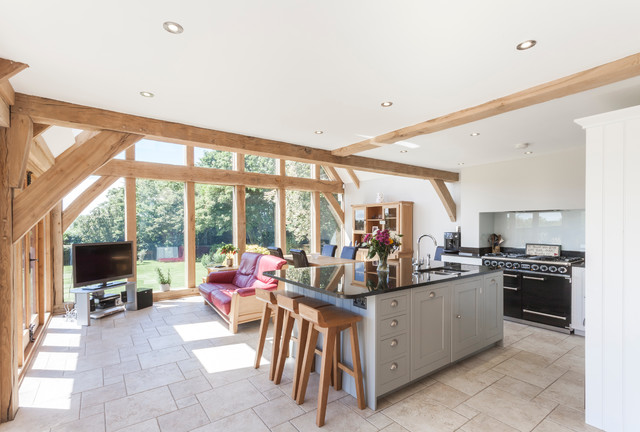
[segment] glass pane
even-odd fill
[[[252,172],[268,174],[275,174],[276,168],[276,160],[272,158],[252,155],[245,155],[245,170],[248,172]]]
[[[286,190],[286,221],[287,243],[287,252],[292,248],[303,249],[310,254],[310,215],[311,193],[304,191]]]
[[[233,167],[233,156],[231,152],[205,149],[201,148],[194,148],[194,162],[195,166],[231,170]]]
[[[202,280],[207,274],[206,267],[218,265],[222,265],[225,256],[216,254],[217,249],[223,244],[232,243],[233,223],[233,187],[204,184],[195,184],[196,235],[196,285],[200,284]]]
[[[320,179],[323,180],[331,180],[325,171],[324,167],[320,167]]]
[[[262,248],[275,245],[275,216],[277,191],[274,189],[246,188],[246,233],[247,251],[254,251],[264,253],[268,252]]]
[[[391,231],[397,231],[397,207],[386,207],[384,210],[385,228]]]
[[[354,229],[358,231],[363,231],[365,228],[365,210],[363,209],[358,209],[354,211]]]
[[[160,163],[166,164],[181,165],[185,165],[185,147],[186,146],[144,139],[135,144],[135,156],[137,161]]]
[[[125,212],[124,205],[124,187],[121,181],[118,181],[104,193],[94,200],[70,226],[63,236],[64,247],[63,252],[64,276],[64,301],[74,301],[74,296],[69,292],[72,287],[72,272],[70,254],[72,243],[91,243],[124,241],[124,216]],[[119,292],[120,288],[115,290]]]
[[[170,272],[172,288],[184,287],[186,270],[184,259],[184,183],[177,182],[136,179],[137,234],[138,250],[137,277],[137,288],[152,288],[156,291],[160,290],[158,268],[165,278]]]
[[[321,245],[330,244],[338,246],[338,250],[341,250],[342,245],[341,224],[336,219],[333,214],[331,205],[329,203],[323,195],[321,195],[320,207],[321,215],[320,213],[321,229]]]
[[[311,178],[311,165],[307,163],[300,162],[287,160],[285,164],[285,171],[287,176],[296,177]]]

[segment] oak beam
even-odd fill
[[[33,125],[33,137],[34,139],[38,137],[44,132],[53,126],[51,125],[36,123],[34,124]]]
[[[7,80],[23,70],[30,67],[26,64],[2,58],[0,58],[0,81]]]
[[[282,249],[283,253],[287,253],[286,221],[286,190],[282,187],[277,190],[276,215],[276,221],[275,244]],[[276,159],[276,172],[282,178],[286,177],[286,161],[282,159]]]
[[[351,178],[357,189],[359,189],[360,185],[360,182],[355,172],[351,169],[347,169],[347,172],[350,178]]]
[[[196,260],[196,233],[195,226],[196,222],[195,217],[195,182],[185,182],[184,210],[184,251],[186,270],[185,282],[187,288],[192,288],[196,286],[196,278],[195,274]],[[194,166],[194,147],[185,147],[186,164],[189,168]]]
[[[11,123],[11,111],[9,106],[8,103],[1,99],[0,100],[0,127],[5,128],[9,128]]]
[[[96,171],[96,175],[107,175],[121,177],[141,178],[223,185],[243,185],[249,187],[267,188],[280,189],[278,188],[338,193],[343,193],[343,189],[340,183],[323,180],[318,180],[305,178],[285,177],[276,175],[226,170],[204,167],[192,167],[146,162],[118,160],[112,160]]]
[[[246,249],[246,188],[244,184],[237,184],[234,186],[233,201],[233,240],[234,246],[238,249],[235,264],[239,265],[242,255]],[[233,156],[233,169],[240,174],[244,173],[245,167],[245,161],[244,154],[234,153]]]
[[[200,147],[209,149],[229,151],[256,155],[338,167],[385,174],[424,179],[437,178],[447,181],[458,181],[459,177],[458,173],[357,156],[343,157],[332,155],[331,151],[237,134],[120,113],[17,93],[16,102],[12,109],[18,112],[28,115],[36,122],[76,128],[86,130],[103,129],[144,135],[148,138],[173,143]]]
[[[64,267],[63,256],[63,242],[62,219],[62,200],[54,205],[49,214],[51,223],[50,236],[50,254],[52,258],[53,303],[53,307],[60,307],[64,302],[64,276],[63,271]]]
[[[18,384],[17,335],[16,296],[14,288],[14,256],[12,244],[12,190],[9,179],[9,149],[6,129],[0,128],[0,348],[0,423],[6,422],[13,419],[18,409]]]
[[[335,181],[337,181],[341,183],[344,183],[337,171],[334,167],[325,165],[323,167],[326,173],[330,180]]]
[[[42,136],[35,137],[32,143],[28,161],[27,164],[27,170],[34,172],[38,175],[42,174],[54,165],[55,161],[55,158],[51,152],[46,142]]]
[[[15,92],[12,86],[8,80],[3,80],[5,81],[0,81],[0,99],[4,100],[7,105],[13,105],[15,102]]]
[[[321,219],[320,196],[320,192],[316,191],[311,193],[311,252],[315,253],[319,253],[321,249]],[[312,176],[317,182],[320,178],[320,166],[315,163],[312,167]]]
[[[11,118],[11,126],[7,131],[7,136],[9,149],[9,163],[8,167],[9,173],[9,183],[12,188],[22,189],[24,182],[26,171],[33,135],[33,124],[30,118],[24,115],[12,113]]]
[[[62,217],[62,232],[64,233],[88,205],[92,203],[97,197],[105,191],[118,180],[118,177],[104,176],[98,179],[73,201],[63,212]],[[125,227],[127,227],[127,218],[128,212],[125,211]],[[127,200],[125,197],[125,209],[127,209]],[[132,194],[135,199],[135,187]],[[127,235],[124,239],[130,240]],[[135,228],[135,217],[134,220],[134,226]]]
[[[22,193],[14,199],[13,216],[13,237],[14,241],[18,240],[65,196],[76,186],[109,160],[142,138],[140,135],[124,134],[110,131],[106,131],[76,143],[56,159],[55,165],[47,171]]]
[[[345,213],[337,199],[332,194],[328,193],[323,193],[325,198],[330,205],[330,210],[331,208],[332,213],[338,222],[339,221],[344,226],[345,220]]]
[[[432,179],[431,182],[447,213],[451,221],[454,222],[456,221],[456,205],[451,195],[449,190],[444,182],[436,179]]]
[[[135,256],[135,260],[137,264],[137,207],[136,192],[137,190],[136,179],[132,178],[125,178],[124,181],[125,203],[125,241],[133,241],[133,249]],[[126,160],[135,160],[135,144],[125,150],[125,156]],[[137,281],[137,265],[134,265],[133,270],[133,276],[127,279],[128,281],[133,282]],[[117,177],[102,177],[109,180],[110,185],[103,189],[105,190],[119,178]]]
[[[472,107],[387,133],[353,144],[333,150],[332,154],[336,156],[345,156],[412,138],[416,136],[433,133],[526,107],[560,98],[631,78],[640,75],[640,52],[584,71],[583,71],[539,85]]]

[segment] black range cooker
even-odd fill
[[[572,256],[562,256],[558,245],[542,245],[528,244],[525,253],[490,253],[482,257],[483,265],[504,270],[504,310],[505,318],[509,317],[515,320],[522,320],[547,326],[551,326],[571,331],[571,266],[583,262],[584,258]]]

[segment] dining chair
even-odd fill
[[[336,249],[337,251],[337,245],[326,244],[322,246],[321,254],[322,256],[335,257]]]
[[[355,259],[357,248],[355,247],[345,246],[344,248],[343,246],[341,253],[340,258],[349,259]]]
[[[271,246],[267,247],[268,250],[270,255],[276,256],[280,258],[283,258],[283,253],[281,248],[273,246]]]
[[[290,251],[293,257],[294,265],[294,267],[298,268],[301,267],[309,267],[308,259],[304,250],[296,249],[291,249]]]

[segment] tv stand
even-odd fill
[[[116,306],[109,308],[97,310],[93,312],[90,311],[90,296],[93,294],[100,294],[105,292],[103,291],[117,286],[126,285],[127,299],[135,298],[136,292],[136,282],[122,282],[105,287],[101,285],[90,289],[84,288],[79,288],[73,289],[69,292],[75,294],[75,305],[77,312],[77,320],[80,325],[90,326],[91,318],[98,319],[125,310],[125,306],[123,305]]]

